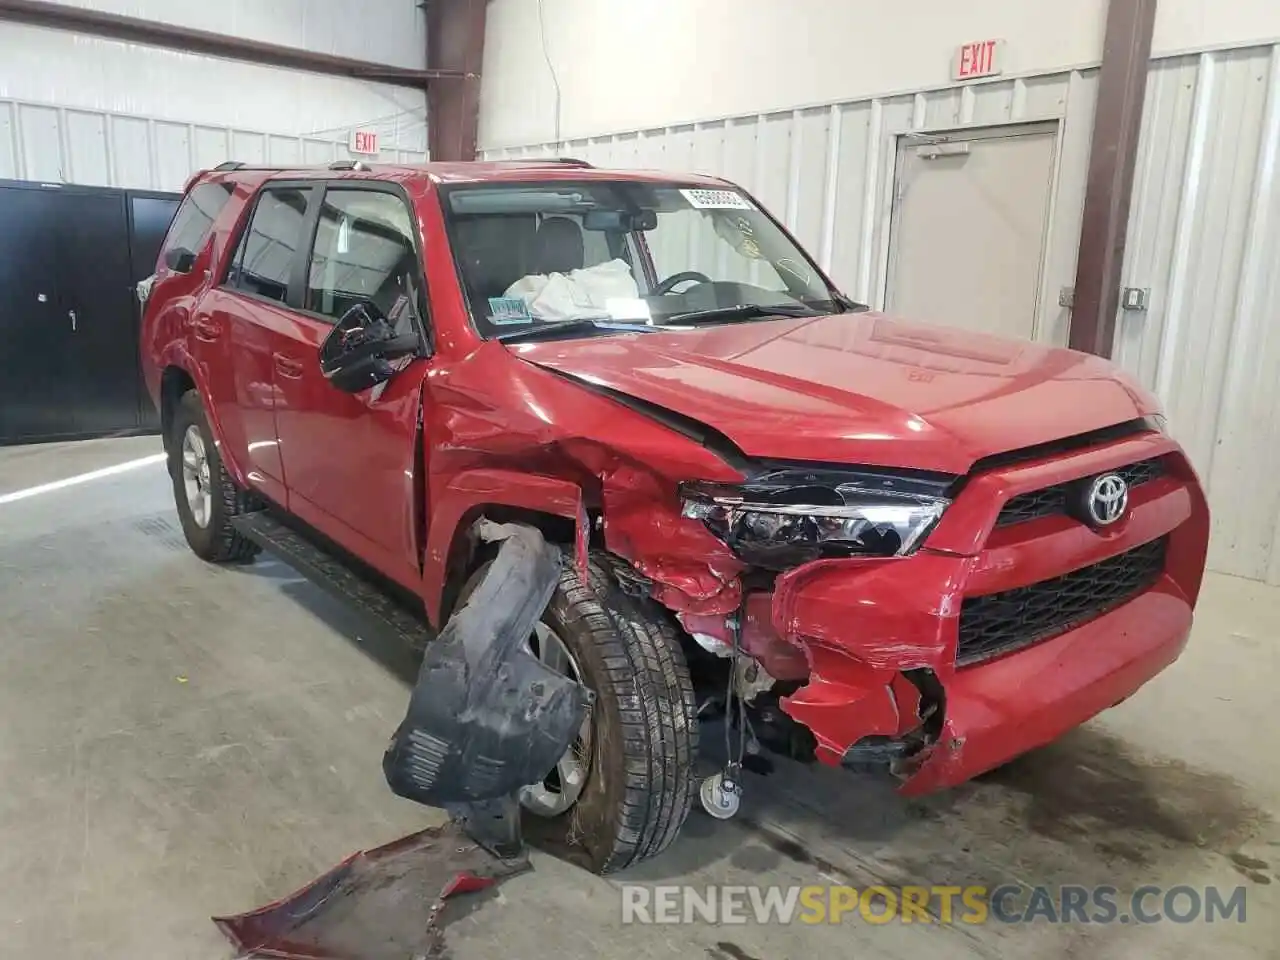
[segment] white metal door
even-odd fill
[[[1034,340],[1054,165],[1056,125],[1035,125],[943,138],[906,135],[899,139],[886,301],[887,311],[906,318]]]

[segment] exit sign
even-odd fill
[[[999,75],[1003,70],[1003,55],[1004,41],[991,39],[972,42],[959,47],[953,63],[953,79],[960,80]]]
[[[354,130],[351,135],[350,148],[351,152],[364,155],[376,155],[378,151],[378,133],[373,130]]]

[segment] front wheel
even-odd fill
[[[169,470],[172,478],[177,511],[188,544],[197,555],[210,562],[246,562],[256,556],[260,548],[231,527],[231,518],[253,510],[252,497],[235,485],[224,466],[208,425],[199,394],[193,390],[183,394],[174,413],[169,445]]]
[[[587,579],[581,578],[576,568],[566,568],[551,602],[530,642],[534,652],[553,669],[574,677],[597,695],[579,738],[544,781],[526,788],[521,796],[529,835],[559,848],[593,872],[608,873],[661,853],[674,840],[686,819],[695,790],[694,771],[698,748],[698,724],[692,683],[676,632],[652,602],[624,595],[599,558],[592,558]]]

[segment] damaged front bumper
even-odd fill
[[[1203,569],[1209,522],[1203,496],[1184,455],[1166,437],[1149,434],[1060,459],[996,470],[971,482],[925,547],[908,557],[819,560],[778,575],[770,591],[750,594],[742,606],[741,649],[796,692],[779,701],[783,711],[814,734],[817,760],[856,771],[888,770],[900,779],[903,793],[917,794],[954,786],[1053,739],[1128,697],[1177,658],[1187,642]],[[1123,521],[1102,532],[1063,514],[997,528],[997,513],[1010,497],[1150,458],[1162,458],[1163,473],[1131,491],[1130,511]],[[1013,626],[1011,642],[974,651],[973,600],[983,600]],[[705,646],[732,637],[713,617],[681,614],[685,627]],[[1036,621],[1036,602],[1055,608],[1053,621]]]
[[[906,776],[902,792],[913,796],[956,785],[1051,741],[1125,699],[1173,662],[1185,647],[1191,627],[1191,608],[1179,591],[1164,585],[1075,630],[994,661],[956,671],[946,683],[946,717],[937,743],[903,762],[898,772]]]
[[[1168,574],[1130,601],[1066,632],[972,666],[955,667],[958,611],[948,601],[969,560],[921,554],[910,563],[855,570],[838,561],[808,574],[800,584],[782,581],[772,600],[775,621],[809,656],[809,682],[781,703],[786,713],[813,731],[818,760],[859,772],[886,769],[903,779],[902,792],[915,795],[955,785],[1050,741],[1124,699],[1175,660],[1185,646],[1192,622],[1192,604]],[[937,606],[919,602],[926,595],[943,600]]]

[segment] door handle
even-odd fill
[[[212,342],[218,339],[221,334],[221,325],[209,317],[196,317],[193,323],[196,337],[201,340],[207,342]]]
[[[77,332],[77,312],[73,309],[68,311],[68,315],[71,323],[71,329],[73,333]]]
[[[291,379],[301,379],[303,372],[303,364],[300,360],[277,353],[274,356],[276,371],[282,376]]]

